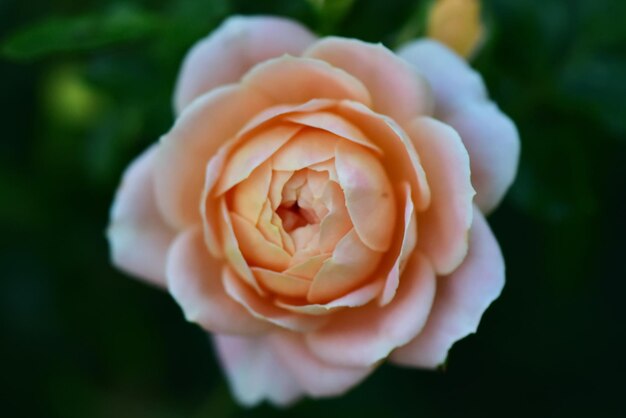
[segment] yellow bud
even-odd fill
[[[89,125],[98,114],[102,107],[103,103],[103,96],[82,78],[80,68],[70,65],[61,65],[50,72],[46,78],[43,91],[44,93],[44,104],[49,115],[53,121],[69,126],[77,127]]]
[[[484,28],[481,19],[481,4],[480,0],[435,0],[428,17],[426,32],[427,36],[441,42],[457,52],[460,55],[467,58],[474,54],[482,42],[484,34]]]

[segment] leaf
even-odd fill
[[[46,19],[18,31],[2,43],[1,54],[10,59],[21,60],[33,59],[60,52],[83,51],[142,38],[153,33],[162,26],[162,22],[156,15],[133,8],[124,7],[112,9],[109,13],[76,17],[55,17]]]
[[[308,0],[315,10],[320,20],[320,31],[323,33],[329,33],[333,31],[335,27],[350,11],[355,1],[356,0]]]

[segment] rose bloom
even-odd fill
[[[475,330],[485,309],[500,294],[504,281],[503,257],[483,215],[498,204],[515,176],[519,151],[518,135],[514,124],[489,100],[481,77],[448,48],[432,40],[417,40],[394,54],[382,45],[335,37],[318,39],[296,22],[274,17],[233,17],[191,49],[183,64],[174,98],[177,119],[172,129],[134,161],[126,171],[112,207],[108,236],[114,264],[123,270],[169,291],[187,318],[212,334],[216,350],[235,398],[246,406],[266,400],[284,406],[305,395],[319,397],[341,394],[361,381],[386,359],[396,364],[431,369],[443,363],[452,344]]]

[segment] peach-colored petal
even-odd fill
[[[325,261],[330,258],[331,254],[322,254],[308,258],[304,261],[296,264],[292,264],[284,273],[305,279],[312,280],[318,272],[322,266]]]
[[[399,254],[387,276],[384,289],[380,299],[381,307],[391,302],[396,293],[400,278],[408,260],[417,243],[417,223],[409,184],[405,182],[400,189],[399,203],[403,201],[404,205],[403,227]]]
[[[279,207],[282,202],[283,187],[290,180],[294,173],[291,171],[280,171],[274,170],[272,176],[272,180],[270,186],[270,190],[268,194],[273,210],[275,210]]]
[[[307,170],[307,185],[313,197],[316,201],[322,198],[325,191],[326,187],[329,182],[329,176],[327,172],[322,172],[310,170]]]
[[[271,325],[254,317],[239,304],[226,295],[221,280],[223,262],[212,257],[208,252],[203,239],[201,227],[195,227],[180,234],[173,243],[167,257],[167,278],[169,291],[182,309],[188,321],[197,323],[208,331],[233,334],[256,334],[267,331]]]
[[[292,312],[310,315],[326,315],[345,308],[353,308],[365,305],[370,302],[375,298],[380,295],[384,285],[384,281],[380,279],[365,285],[339,298],[324,304],[310,304],[300,305],[278,299],[275,302],[276,306],[281,307]]]
[[[358,40],[333,37],[328,37],[320,40],[312,45],[303,55],[323,60],[338,68],[342,68],[362,81],[371,93],[374,111],[388,115],[401,124],[420,115],[431,115],[433,108],[433,100],[429,85],[419,72],[381,44],[371,44]]]
[[[266,400],[276,405],[285,406],[291,404],[300,398],[304,394],[302,389],[268,341],[268,337],[247,337],[223,335],[214,335],[213,339],[222,367],[225,371],[231,391],[239,403],[248,406],[254,406]]]
[[[444,117],[457,107],[466,105],[467,103],[484,100],[487,94],[485,86],[479,73],[472,69],[466,61],[444,45],[436,41],[428,39],[423,39],[406,44],[398,51],[398,55],[413,65],[426,79],[432,88],[435,100],[435,116]]]
[[[409,262],[401,279],[397,294],[392,302],[383,307],[371,304],[359,309],[351,309],[335,314],[325,327],[306,335],[307,343],[314,354],[328,363],[345,366],[368,367],[383,359],[393,350],[411,341],[422,329],[428,317],[435,294],[436,278],[432,267],[426,258],[416,252]]]
[[[416,147],[428,176],[432,195],[430,208],[418,217],[420,236],[418,246],[429,258],[438,274],[448,274],[461,263],[467,252],[467,241],[473,213],[472,200],[475,193],[470,180],[469,157],[458,134],[450,127],[429,117],[420,117],[410,123],[407,130]]]
[[[269,338],[276,353],[298,383],[308,395],[315,397],[335,396],[340,395],[359,383],[373,371],[373,367],[340,367],[327,364],[312,354],[301,336],[284,332],[274,334]]]
[[[204,229],[205,241],[209,250],[214,257],[219,258],[224,257],[222,245],[220,238],[220,223],[216,221],[221,215],[221,204],[225,199],[217,199],[210,197],[212,191],[216,183],[219,181],[220,175],[226,163],[228,155],[231,148],[227,145],[220,148],[216,154],[209,161],[206,168],[204,188],[201,195],[200,212]]]
[[[250,120],[248,122],[240,132],[240,135],[245,135],[262,127],[267,124],[272,123],[281,118],[282,116],[300,112],[314,112],[331,108],[336,104],[336,100],[315,98],[301,104],[277,104],[266,109],[260,112]]]
[[[321,252],[325,253],[333,251],[337,244],[353,227],[345,202],[344,195],[339,185],[334,182],[327,182],[322,199],[329,211],[320,224],[319,244],[319,248]]]
[[[326,261],[313,280],[307,299],[312,304],[326,303],[347,293],[365,282],[376,268],[383,254],[372,250],[363,244],[354,229],[341,239],[337,245],[331,258]]]
[[[359,103],[347,101],[341,101],[337,110],[339,114],[356,125],[384,151],[381,161],[392,181],[396,183],[408,180],[411,185],[416,210],[421,211],[428,207],[430,203],[430,191],[425,173],[419,157],[411,140],[402,128],[394,121],[388,117],[376,113]]]
[[[297,104],[304,103],[312,99],[348,99],[370,105],[372,101],[367,90],[359,80],[344,71],[334,67],[323,61],[307,58],[298,58],[285,55],[279,58],[271,59],[259,64],[250,70],[242,79],[243,84],[260,92],[277,104]]]
[[[465,107],[461,107],[447,117],[444,121],[449,124],[458,131],[469,154],[472,174],[472,183],[477,192],[474,203],[486,214],[497,207],[515,178],[519,161],[520,147],[519,135],[515,124],[491,102],[469,104]]]
[[[291,256],[283,248],[266,240],[259,230],[247,220],[236,213],[231,212],[231,220],[234,232],[238,242],[241,251],[249,265],[267,268],[274,270],[281,271],[289,267]]]
[[[344,192],[346,205],[356,232],[363,243],[374,251],[384,252],[389,249],[394,231],[391,226],[395,225],[396,209],[394,192],[384,169],[380,162],[375,156],[356,145],[343,141],[338,144],[336,154],[335,163],[340,185]]]
[[[494,237],[482,214],[476,209],[470,237],[470,247],[468,255],[462,265],[449,276],[438,279],[436,297],[431,314],[426,325],[421,333],[407,345],[396,350],[390,357],[395,363],[417,367],[434,368],[443,363],[451,346],[457,341],[476,330],[483,314],[490,304],[500,295],[504,282],[504,261],[497,242]]]
[[[330,180],[338,183],[338,179],[335,166],[334,159],[335,158],[315,164],[308,167],[311,170],[322,172],[327,172]]]
[[[258,230],[266,240],[284,249],[289,253],[293,253],[293,248],[287,243],[283,243],[283,235],[281,234],[282,224],[280,218],[272,209],[270,201],[266,200],[263,206],[257,225]]]
[[[246,283],[254,288],[257,293],[264,294],[263,290],[259,286],[249,267],[248,263],[244,257],[238,241],[238,237],[235,234],[231,217],[224,198],[219,199],[219,211],[218,216],[214,220],[218,225],[223,246],[224,256],[230,265],[234,270]]]
[[[301,128],[294,124],[280,124],[258,132],[253,136],[231,155],[223,171],[214,193],[216,195],[222,194],[237,184],[245,179],[259,166],[267,160],[278,150],[290,140]]]
[[[315,112],[299,112],[288,115],[283,118],[285,120],[326,131],[334,134],[338,137],[346,139],[370,149],[381,155],[382,153],[381,149],[361,132],[358,127],[347,121],[334,113],[327,111],[319,111]]]
[[[156,146],[152,146],[140,156],[126,169],[116,194],[110,214],[110,219],[107,234],[111,250],[112,263],[124,271],[157,285],[165,286],[165,256],[176,232],[168,227],[158,210],[154,194],[153,181],[153,170],[156,154]]]
[[[267,201],[272,175],[272,169],[270,164],[266,162],[252,172],[249,177],[237,185],[232,192],[232,209],[238,214],[253,224],[256,224]]]
[[[171,131],[162,138],[159,145],[155,173],[155,186],[158,205],[168,223],[174,227],[181,228],[201,222],[201,217],[199,207],[205,181],[207,164],[221,146],[230,138],[256,113],[269,106],[269,102],[261,95],[253,91],[237,86],[230,85],[216,89],[198,99],[180,115]]]
[[[222,280],[226,293],[232,298],[243,306],[255,317],[286,329],[298,332],[309,332],[324,325],[325,318],[309,316],[291,312],[281,308],[276,307],[271,301],[260,296],[251,289],[247,284],[242,282],[228,267],[223,271]]]
[[[187,55],[180,71],[175,93],[175,107],[178,114],[197,97],[212,89],[222,85],[236,82],[254,65],[265,60],[285,54],[298,55],[315,40],[315,36],[297,22],[282,18],[266,16],[235,16],[228,19],[209,36],[197,42]]]
[[[273,155],[272,166],[275,170],[286,171],[294,171],[302,169],[314,164],[319,163],[334,157],[335,147],[338,139],[335,135],[315,129],[307,129],[305,128]]]
[[[252,267],[252,270],[256,277],[259,283],[269,290],[279,295],[289,298],[305,298],[311,283],[311,281],[285,273],[281,273],[257,267]]]

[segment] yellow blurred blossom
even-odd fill
[[[443,43],[455,51],[462,56],[467,58],[472,56],[476,51],[480,45],[483,39],[485,30],[481,18],[481,0],[435,0],[431,8],[427,22],[426,35]]]

